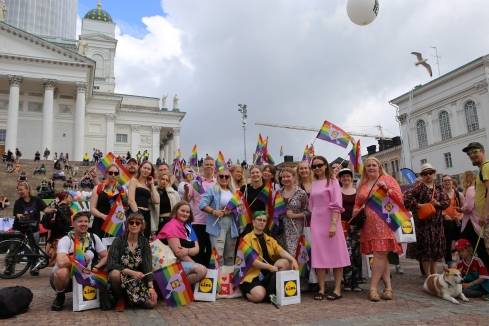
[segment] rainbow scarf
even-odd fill
[[[340,146],[346,148],[352,139],[352,137],[346,132],[337,126],[330,122],[325,120],[321,128],[316,137],[317,138],[327,141]]]
[[[215,161],[215,170],[216,172],[220,171],[220,170],[225,168],[225,159],[223,154],[220,150]]]
[[[74,236],[73,243],[74,241],[74,258],[80,265],[85,266],[86,266],[86,262],[84,252],[85,243],[89,241],[88,239],[83,239],[83,245],[81,242],[79,238],[80,237]]]
[[[196,144],[192,146],[191,156],[189,161],[189,165],[195,167],[198,165],[198,159],[197,146]]]
[[[112,205],[111,209],[108,214],[104,222],[101,227],[102,230],[108,234],[115,237],[121,236],[125,230],[124,223],[126,219],[125,216],[124,206],[123,206],[121,197],[119,196],[116,200]]]
[[[367,202],[367,206],[374,210],[381,219],[395,232],[400,226],[410,223],[410,217],[409,213],[402,203],[398,202],[395,198],[389,197],[386,191],[380,188],[373,192]]]
[[[233,285],[238,286],[247,272],[250,268],[253,263],[259,256],[257,252],[248,244],[242,239],[239,244],[238,249],[236,253],[234,269],[233,278]]]
[[[220,264],[219,262],[221,258],[218,253],[215,247],[213,247],[211,253],[211,255],[208,266],[209,269],[214,269],[219,270],[220,268]]]
[[[74,276],[79,284],[88,285],[100,288],[102,287],[106,287],[108,282],[108,276],[106,272],[98,271],[100,272],[91,271],[88,273],[84,272],[86,266],[86,262],[84,252],[84,247],[78,237],[74,236],[74,252],[73,256],[69,256],[71,264],[71,276]],[[88,238],[82,242],[89,242]]]
[[[354,170],[354,172],[358,173],[362,173],[363,167],[362,159],[361,157],[361,153],[360,138],[357,142],[353,142],[353,146],[351,150],[348,155],[349,155],[351,163],[352,163]]]
[[[311,247],[309,241],[307,241],[303,233],[299,238],[297,244],[296,252],[295,253],[295,257],[297,261],[299,266],[300,276],[305,278],[308,277],[309,273],[311,269],[310,263],[311,259],[310,260],[311,254]]]
[[[153,273],[153,278],[157,288],[168,306],[176,307],[186,305],[194,301],[193,291],[180,262],[177,262],[159,269]]]

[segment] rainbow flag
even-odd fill
[[[85,266],[86,266],[86,262],[84,252],[83,247],[81,243],[79,238],[75,236],[73,240],[74,244],[74,258],[80,265]]]
[[[182,153],[180,149],[181,148],[178,148],[175,155],[175,160],[181,160],[182,158]]]
[[[327,141],[340,146],[346,148],[352,139],[352,137],[346,132],[337,126],[330,122],[325,120],[320,130],[317,135],[317,138]]]
[[[271,200],[272,187],[272,183],[271,182],[267,182],[263,187],[259,194],[258,194],[257,198],[266,204],[269,204]]]
[[[241,201],[243,205],[240,212],[238,221],[240,232],[240,233],[244,230],[247,225],[252,223],[252,216],[250,208],[246,198],[241,197]]]
[[[237,212],[239,205],[240,207],[241,201],[242,193],[238,190],[234,192],[231,198],[227,204],[225,208],[225,209],[229,209],[232,212]]]
[[[353,142],[353,146],[351,150],[348,155],[349,155],[351,163],[352,163],[354,170],[354,172],[358,173],[362,173],[363,167],[363,165],[361,155],[360,138],[357,142],[351,141]]]
[[[102,174],[105,174],[107,168],[112,164],[116,164],[119,170],[119,178],[118,182],[121,186],[127,183],[131,178],[131,176],[122,163],[112,152],[108,152],[97,164],[97,168],[99,169]]]
[[[72,217],[77,213],[83,211],[90,211],[89,202],[90,201],[73,201],[70,205],[71,217]]]
[[[269,229],[272,233],[273,234],[277,231],[279,227],[280,219],[281,218],[286,214],[286,207],[285,202],[280,192],[276,192],[273,203],[273,213],[269,218],[267,222]]]
[[[176,262],[153,272],[153,278],[157,288],[167,305],[175,307],[186,305],[194,301],[193,291],[186,275],[180,262]]]
[[[195,167],[198,165],[198,161],[197,144],[193,145],[189,162],[189,165]]]
[[[106,169],[112,164],[113,164],[116,158],[114,154],[112,152],[108,152],[97,164],[97,168],[103,173],[105,173]]]
[[[122,235],[124,231],[125,214],[124,207],[122,203],[122,199],[119,195],[116,200],[112,205],[111,209],[108,214],[104,222],[101,227],[103,231],[112,236],[117,237]]]
[[[220,150],[215,161],[215,170],[216,172],[220,170],[221,169],[225,168],[225,159],[223,154]]]
[[[233,284],[237,287],[241,282],[241,281],[253,263],[259,256],[257,252],[247,243],[243,240],[241,240],[238,247],[236,254],[234,269],[233,278]]]
[[[404,206],[404,205],[393,198],[388,196],[387,192],[380,188],[371,193],[370,199],[367,201],[367,205],[376,212],[378,216],[382,218],[387,225],[395,232],[400,226],[410,222],[410,217],[409,212]]]
[[[205,193],[205,190],[202,184],[202,178],[199,176],[197,176],[191,183],[193,188],[197,193],[201,194]]]
[[[71,276],[74,276],[79,284],[88,285],[99,288],[106,287],[108,283],[108,273],[100,271],[98,272],[91,271],[87,273],[83,271],[86,270],[85,261],[83,250],[77,238],[75,236],[74,243],[74,256],[69,256],[71,264]]]
[[[309,146],[307,143],[303,153],[302,161],[309,161]]]
[[[208,266],[209,269],[214,269],[219,270],[220,268],[220,264],[219,262],[222,257],[220,257],[215,247],[213,247],[211,253],[211,255]]]
[[[306,239],[303,233],[299,238],[297,244],[296,252],[295,253],[295,257],[297,261],[299,266],[300,276],[304,278],[308,277],[311,268],[310,264],[311,260],[311,248],[310,244]]]

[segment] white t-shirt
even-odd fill
[[[73,253],[74,249],[74,241],[67,235],[62,238],[58,241],[57,250],[57,254],[66,254],[68,255]],[[91,243],[91,245],[95,251],[99,254],[107,250],[106,246],[102,242],[100,238],[96,234],[92,234],[96,244]],[[85,259],[87,263],[87,267],[91,267],[91,262],[94,257],[94,252],[91,250],[85,250]],[[92,236],[89,234],[87,234],[91,242],[92,242]]]
[[[232,194],[230,190],[225,190],[221,189],[220,201],[220,205],[221,209],[224,209],[228,203],[232,196]]]

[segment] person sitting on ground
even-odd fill
[[[459,239],[455,244],[455,250],[458,251],[460,260],[455,267],[461,271],[463,277],[463,281],[462,285],[464,294],[468,297],[474,298],[477,297],[482,297],[484,300],[489,301],[489,273],[481,259],[474,255],[473,248],[469,241],[465,239]]]
[[[143,234],[145,228],[143,215],[138,212],[129,215],[126,221],[125,234],[121,237],[115,239],[110,248],[109,252],[107,268],[109,272],[109,279],[113,293],[118,297],[116,310],[121,312],[124,308],[125,302],[124,296],[128,299],[130,304],[147,308],[153,308],[157,302],[157,295],[153,287],[152,262],[150,244]]]
[[[207,268],[204,266],[195,262],[192,257],[197,255],[199,252],[199,246],[195,232],[191,224],[193,220],[193,215],[189,203],[185,201],[181,201],[175,205],[170,214],[171,220],[166,223],[157,235],[157,239],[161,239],[166,245],[167,243],[175,255],[182,264],[182,266],[191,284],[198,282],[206,276]]]
[[[21,171],[20,173],[17,181],[20,182],[22,181],[26,182],[27,180],[26,172],[25,171]]]
[[[298,270],[298,264],[295,258],[280,246],[276,240],[264,233],[268,218],[264,211],[257,211],[253,217],[253,231],[243,236],[243,241],[254,249],[259,255],[245,275],[240,285],[240,289],[242,293],[249,301],[257,303],[262,302],[267,299],[270,295],[275,294],[276,288],[276,280],[275,276],[277,271],[292,270]]]
[[[74,255],[74,239],[77,238],[80,242],[84,251],[84,255],[86,263],[86,272],[102,270],[106,263],[107,259],[107,250],[105,246],[97,235],[88,233],[90,215],[90,211],[79,211],[72,217],[73,223],[73,231],[71,231],[65,236],[58,241],[57,251],[56,264],[53,268],[50,278],[50,284],[56,292],[56,297],[51,307],[52,311],[62,311],[65,300],[65,293],[72,289],[72,283],[71,268],[72,264],[69,257]]]
[[[40,153],[41,152],[37,151],[36,150],[35,155],[34,161],[40,161]]]
[[[5,196],[0,196],[0,209],[4,209],[10,206],[10,204],[9,199]]]

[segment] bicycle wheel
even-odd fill
[[[11,279],[19,277],[25,273],[31,265],[32,261],[29,256],[32,256],[31,251],[29,247],[23,242],[15,239],[11,239],[0,242],[0,278],[7,279]]]

